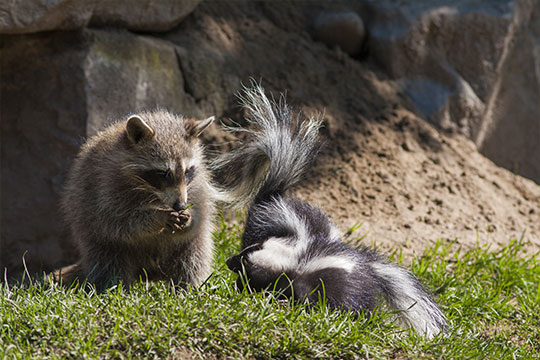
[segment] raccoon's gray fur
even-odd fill
[[[213,121],[213,117],[200,122],[178,116],[163,110],[157,110],[152,112],[142,112],[117,122],[90,138],[82,147],[69,174],[62,201],[62,207],[74,238],[80,251],[81,259],[77,264],[66,268],[62,277],[64,283],[86,279],[101,291],[122,281],[125,286],[140,278],[152,280],[171,280],[177,284],[199,285],[211,272],[214,247],[212,237],[215,208],[214,202],[215,194],[205,163],[203,149],[198,140],[200,133]]]
[[[312,118],[304,121],[293,117],[283,99],[277,104],[267,98],[260,86],[245,90],[242,98],[245,107],[251,115],[252,130],[236,129],[251,133],[252,139],[238,149],[223,156],[212,165],[241,204],[249,204],[249,210],[242,242],[242,251],[228,260],[228,267],[239,274],[237,283],[240,288],[247,286],[253,290],[276,289],[279,293],[297,301],[315,303],[322,297],[330,308],[353,311],[370,311],[386,303],[391,309],[396,310],[401,323],[428,337],[433,337],[447,326],[445,317],[429,293],[412,273],[397,265],[390,263],[374,251],[363,247],[353,248],[343,243],[340,233],[322,211],[298,200],[284,197],[286,190],[297,183],[317,153],[320,121]]]

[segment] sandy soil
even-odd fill
[[[179,29],[164,36],[205,61],[198,64],[202,72],[217,69],[215,76],[205,82],[196,102],[200,108],[216,112],[226,123],[229,117],[240,122],[243,116],[234,103],[232,94],[238,90],[240,81],[247,82],[249,78],[262,79],[262,86],[276,94],[286,90],[289,102],[309,114],[322,112],[325,123],[322,135],[326,144],[315,165],[295,194],[299,197],[326,210],[344,232],[357,223],[362,225],[357,234],[366,234],[363,242],[374,242],[384,250],[399,249],[409,258],[441,238],[466,248],[481,243],[497,248],[522,235],[531,242],[526,252],[540,251],[540,186],[497,166],[477,152],[473,143],[462,135],[443,133],[426,122],[403,94],[397,84],[390,80],[369,57],[361,60],[351,58],[338,49],[330,49],[309,37],[309,15],[314,9],[309,1],[303,5],[281,2],[279,8],[271,3],[206,2],[201,4]],[[216,130],[207,137],[207,142],[215,145],[227,139]]]

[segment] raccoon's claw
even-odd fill
[[[191,215],[188,213],[184,211],[179,213],[178,218],[181,227],[184,228],[190,225],[191,221]]]
[[[191,221],[191,217],[189,213],[183,212],[172,211],[168,213],[168,217],[165,226],[162,230],[162,232],[166,232],[172,234],[183,230],[189,225]]]

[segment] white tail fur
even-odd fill
[[[321,119],[312,117],[302,121],[299,116],[293,117],[283,97],[277,102],[268,98],[260,86],[253,84],[253,88],[244,88],[242,93],[239,97],[242,104],[249,114],[247,120],[254,128],[230,127],[232,132],[248,132],[252,138],[247,144],[237,149],[218,157],[210,166],[218,176],[229,194],[229,202],[236,206],[245,206],[250,204],[258,197],[264,197],[282,193],[300,180],[301,176],[318,152],[318,131],[321,125]]]

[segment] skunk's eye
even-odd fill
[[[150,185],[158,189],[161,189],[175,185],[174,184],[174,177],[170,169],[165,170],[157,169],[148,170],[144,171],[139,175],[144,180]]]
[[[195,176],[195,168],[196,167],[192,166],[187,169],[186,170],[184,175],[185,177],[185,182],[188,184],[192,181]]]

